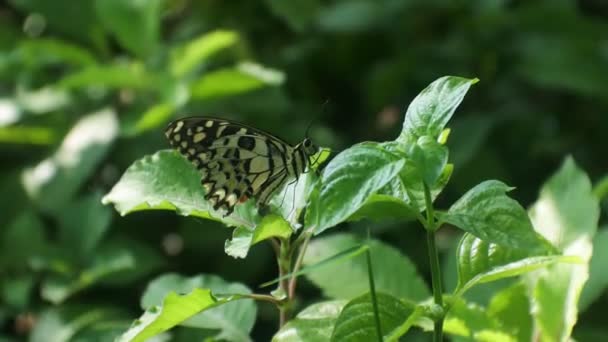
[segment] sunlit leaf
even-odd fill
[[[596,231],[599,217],[599,202],[592,192],[591,182],[585,172],[578,167],[572,158],[567,157],[560,169],[542,187],[539,198],[529,211],[535,228],[549,240],[559,247],[564,255],[573,255],[583,260],[584,264],[558,264],[531,274],[529,278],[535,304],[534,316],[535,326],[542,341],[564,340],[570,336],[577,317],[578,298],[589,275],[589,263],[592,253],[592,238]]]
[[[186,326],[207,329],[220,330],[214,337],[219,340],[238,341],[247,341],[256,317],[256,307],[254,302],[249,299],[238,300],[201,312],[180,324]],[[198,288],[206,288],[217,294],[247,294],[251,292],[247,287],[239,283],[229,283],[217,276],[211,275],[201,275],[190,277],[186,277],[175,274],[166,274],[160,276],[149,283],[147,288],[141,299],[141,306],[145,308],[161,304],[166,294],[171,292],[182,293],[188,293]]]
[[[234,45],[238,42],[239,36],[235,31],[220,30],[210,32],[206,33],[171,51],[170,69],[172,74],[177,77],[182,77],[191,72],[198,66],[206,61],[210,57],[224,49]]]
[[[347,301],[343,300],[336,300],[317,303],[309,306],[297,314],[295,318],[291,320],[278,331],[274,336],[272,342],[295,342],[318,341],[329,341],[337,318],[343,307],[346,305]]]
[[[42,208],[52,211],[62,208],[66,203],[70,201],[75,193],[105,155],[118,133],[118,123],[114,110],[107,109],[85,116],[76,123],[64,139],[61,145],[54,154],[33,167],[27,169],[23,172],[22,179],[25,188],[29,196],[37,202]]]

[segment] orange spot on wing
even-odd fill
[[[246,195],[242,195],[239,199],[238,201],[239,203],[243,203],[247,201],[249,199]]]

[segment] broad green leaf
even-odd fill
[[[542,254],[553,249],[550,244],[535,232],[528,216],[525,211],[518,202],[510,198],[505,194],[512,189],[500,181],[493,180],[480,183],[470,190],[451,206],[448,212],[439,214],[440,219],[476,236],[485,241],[516,249],[525,249],[537,254]]]
[[[334,300],[314,304],[309,306],[297,314],[295,318],[291,320],[278,331],[273,337],[272,342],[297,342],[320,341],[328,341],[331,337],[332,332],[336,321],[347,301],[343,300]]]
[[[184,295],[179,295],[174,292],[169,292],[165,297],[161,307],[155,306],[146,310],[144,314],[132,324],[133,325],[116,340],[118,342],[143,342],[150,338],[159,334],[185,321],[195,315],[203,311],[231,301],[231,299],[216,299],[209,289],[204,289],[196,288],[189,293]]]
[[[22,181],[29,196],[33,199],[44,209],[53,212],[64,207],[80,187],[89,177],[97,165],[105,156],[111,144],[117,136],[118,130],[118,124],[115,112],[109,108],[83,117],[77,122],[66,136],[57,151],[34,167],[26,169],[22,175]]]
[[[592,192],[591,181],[569,156],[558,171],[542,187],[539,198],[529,211],[536,229],[549,240],[559,247],[563,254],[579,257],[585,263],[576,265],[558,264],[530,275],[530,286],[532,290],[535,307],[534,315],[535,327],[539,333],[540,341],[561,341],[569,338],[577,318],[577,305],[580,294],[589,274],[589,263],[592,253],[592,238],[596,231],[599,214],[599,202]]]
[[[452,340],[457,341],[503,342],[517,342],[516,338],[503,328],[500,321],[488,314],[485,308],[472,303],[467,303],[460,299],[453,302],[444,323],[444,329],[447,334],[453,335]]]
[[[159,42],[161,12],[163,4],[161,0],[94,0],[97,15],[105,29],[114,35],[115,39],[127,50],[144,59],[154,52]]]
[[[370,294],[364,294],[352,300],[346,304],[338,317],[331,337],[331,341],[377,341],[378,339],[371,298]],[[416,318],[414,314],[415,306],[404,302],[399,299],[384,293],[378,292],[376,295],[381,331],[384,337],[391,336],[391,341],[406,333],[413,323],[414,319],[409,318]],[[394,334],[395,330],[399,330],[399,334]]]
[[[398,141],[409,141],[413,137],[418,138],[423,136],[438,137],[452,116],[454,112],[465,96],[471,85],[478,83],[478,78],[470,79],[452,76],[445,76],[438,79],[432,83],[426,88],[412,101],[407,110],[402,131]]]
[[[160,103],[148,108],[135,122],[128,122],[121,127],[124,135],[129,136],[134,136],[157,128],[162,125],[166,125],[168,121],[173,115],[175,111],[175,106],[169,103]]]
[[[557,262],[578,262],[577,258],[558,256],[533,256],[530,251],[518,249],[513,249],[481,240],[469,233],[465,233],[460,242],[457,251],[458,261],[458,283],[456,291],[457,295],[461,295],[470,288],[478,284],[494,281],[504,278],[520,275]]]
[[[416,169],[416,172],[420,174],[423,181],[430,186],[434,185],[440,177],[447,164],[448,156],[448,151],[446,147],[438,142],[433,136],[420,136],[414,144],[406,146],[408,156],[415,165]]]
[[[552,176],[542,187],[538,201],[530,208],[530,216],[536,230],[556,246],[563,251],[582,237],[592,238],[597,229],[599,210],[598,199],[593,195],[591,183],[587,175],[576,164],[572,158],[568,156],[557,173]]]
[[[418,273],[413,263],[396,249],[379,241],[372,240],[367,243],[371,254],[376,290],[400,298],[418,301],[427,298],[430,294],[428,287]],[[339,263],[326,265],[306,274],[307,278],[323,290],[324,295],[330,298],[345,299],[351,299],[369,291],[367,261],[362,254]],[[366,241],[349,234],[338,234],[332,236],[317,238],[310,242],[303,262],[305,266],[313,265],[351,247],[366,244]]]
[[[60,226],[60,237],[62,245],[76,258],[86,258],[90,256],[94,249],[105,234],[109,227],[112,214],[110,209],[100,205],[101,195],[97,193],[93,193],[76,199],[71,203],[67,205],[66,209],[59,218]]]
[[[315,226],[315,235],[347,219],[361,207],[373,193],[379,190],[396,176],[406,161],[398,159],[396,155],[385,151],[373,143],[364,143],[352,147],[342,152],[327,165],[323,172],[318,198],[308,206],[312,213],[306,216],[315,222],[306,222],[306,226]]]
[[[487,314],[497,320],[505,330],[510,332],[515,337],[517,341],[531,341],[532,335],[532,318],[530,304],[526,288],[522,282],[518,282],[509,287],[503,289],[495,294],[492,298],[487,308]]]
[[[205,200],[204,190],[200,183],[201,174],[188,161],[173,150],[163,150],[139,160],[132,164],[113,188],[102,200],[103,204],[113,204],[118,212],[122,215],[141,210],[172,210],[181,215],[205,218],[223,222],[235,226],[255,227],[255,222],[250,220],[247,211],[252,205],[251,200],[243,205],[238,205],[232,215],[223,218],[221,213],[215,212],[209,202]]]
[[[80,67],[91,66],[97,63],[94,55],[88,50],[64,40],[49,38],[40,38],[36,39],[30,39],[22,41],[17,52],[19,54],[21,62],[31,65],[50,64],[66,64]]]
[[[232,238],[225,241],[224,249],[225,253],[235,258],[245,258],[247,255],[252,244],[254,234],[253,230],[245,227],[239,226],[234,229],[232,233]]]
[[[57,274],[51,276],[43,282],[41,290],[41,296],[45,299],[55,304],[61,303],[74,294],[101,281],[102,279],[113,275],[121,271],[131,270],[135,268],[135,261],[132,254],[127,250],[117,250],[109,249],[107,250],[98,250],[90,265],[79,272],[75,275],[61,275]]]
[[[236,44],[239,39],[238,33],[234,31],[222,30],[216,30],[204,34],[192,40],[181,46],[175,48],[171,51],[170,68],[172,75],[176,77],[182,77],[195,70],[198,66],[202,64],[210,57],[224,49],[228,48]]]
[[[363,205],[347,219],[350,221],[355,221],[363,219],[369,219],[378,221],[388,219],[393,219],[410,220],[416,218],[417,210],[402,200],[393,196],[379,193],[370,195]]]
[[[273,237],[278,237],[284,239],[286,239],[290,237],[293,231],[291,227],[287,221],[283,218],[277,215],[272,214],[264,216],[262,220],[258,225],[255,230],[252,239],[252,245],[257,243]]]
[[[582,291],[578,307],[580,311],[584,311],[589,305],[602,296],[608,286],[608,272],[604,271],[608,269],[608,247],[608,227],[605,227],[597,232],[593,240],[593,252],[589,267],[589,278]]]
[[[301,32],[311,25],[316,17],[317,12],[320,10],[321,5],[319,0],[293,0],[289,1],[275,0],[265,0],[265,2],[274,14],[284,20],[291,28],[293,30],[297,32]]]
[[[206,73],[199,79],[192,84],[191,91],[192,98],[206,100],[215,99],[227,96],[231,96],[248,92],[270,86],[276,86],[282,84],[285,77],[283,73],[277,70],[269,69],[253,63],[243,63],[235,68],[225,68],[216,70]]]
[[[126,319],[125,313],[115,308],[108,308],[96,306],[65,306],[51,308],[43,311],[37,318],[34,328],[29,337],[29,342],[46,342],[50,341],[57,342],[63,342],[74,341],[77,334],[88,327],[99,322],[111,322],[118,319]]]
[[[142,64],[133,63],[131,64],[119,64],[87,67],[76,72],[69,74],[58,81],[57,86],[66,89],[78,89],[88,87],[104,87],[112,89],[129,88],[140,90],[145,90],[154,91],[159,89],[161,85],[165,86],[168,81],[163,76],[151,73],[145,70]]]
[[[292,228],[284,218],[274,214],[270,214],[263,217],[253,230],[245,227],[237,227],[233,230],[232,239],[226,240],[224,249],[227,254],[235,258],[245,258],[253,245],[259,242],[273,237],[277,237],[285,239],[290,237],[293,232]]]
[[[250,333],[256,318],[256,306],[252,299],[244,299],[238,301],[230,302],[202,312],[180,323],[185,326],[207,329],[219,330],[214,338],[218,340],[239,341],[248,341]],[[239,283],[229,283],[214,275],[201,275],[190,277],[186,277],[175,274],[164,274],[150,282],[141,300],[141,306],[145,308],[161,304],[163,299],[168,292],[188,293],[196,289],[209,289],[215,294],[222,295],[231,294],[244,295],[252,293],[247,287]]]

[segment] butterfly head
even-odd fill
[[[311,139],[307,138],[305,138],[298,146],[306,155],[311,156],[318,152],[318,146],[317,146],[313,143]]]

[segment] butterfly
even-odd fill
[[[166,128],[165,135],[173,147],[202,173],[201,183],[205,190],[205,199],[211,203],[214,210],[225,209],[225,216],[230,215],[237,204],[242,203],[254,197],[258,208],[267,205],[273,193],[284,186],[288,181],[299,178],[311,164],[311,157],[319,150],[308,137],[294,147],[274,135],[234,121],[209,117],[189,117],[173,121]]]

